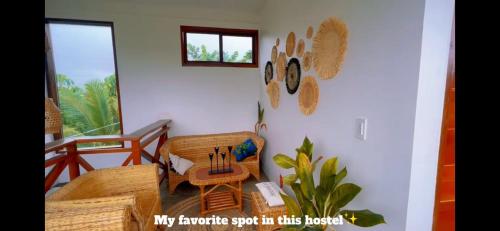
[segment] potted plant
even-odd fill
[[[347,176],[347,171],[345,167],[337,173],[338,157],[327,159],[321,168],[319,185],[315,186],[313,174],[318,162],[322,157],[312,161],[313,149],[313,145],[307,137],[305,137],[302,146],[296,149],[297,155],[295,160],[284,154],[278,154],[273,157],[274,162],[279,166],[286,169],[295,168],[295,174],[286,175],[283,179],[284,184],[291,187],[295,195],[297,200],[287,195],[280,193],[287,209],[288,216],[302,217],[300,225],[289,225],[285,226],[285,230],[326,230],[327,225],[306,225],[304,221],[306,215],[311,218],[316,218],[337,217],[341,215],[345,221],[360,227],[369,227],[385,223],[384,217],[367,209],[363,210],[353,210],[343,209],[348,203],[354,199],[361,190],[361,187],[352,183],[340,183]]]
[[[261,129],[264,128],[265,128],[267,132],[267,124],[263,122],[264,110],[264,108],[261,109],[261,106],[259,100],[258,103],[258,120],[255,125],[254,128],[255,128],[255,132],[258,136],[259,134]]]

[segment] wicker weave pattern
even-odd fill
[[[263,225],[261,224],[257,225],[257,230],[260,231],[267,231],[276,230],[281,227],[278,223],[278,217],[281,216],[286,215],[286,207],[284,206],[269,207],[266,203],[260,192],[251,192],[251,196],[252,200],[251,204],[252,206],[252,210],[253,216],[261,217],[264,215],[267,217],[272,217],[274,220],[275,224],[273,225]]]
[[[252,132],[247,131],[245,132],[241,132],[203,135],[180,136],[169,138],[167,142],[161,147],[160,152],[168,168],[170,168],[168,163],[169,159],[168,155],[171,153],[190,160],[199,165],[202,164],[209,165],[208,153],[214,152],[213,148],[219,145],[220,149],[219,153],[223,152],[227,152],[227,146],[232,145],[233,147],[242,143],[250,137],[257,147],[257,153],[255,156],[247,158],[239,163],[245,166],[256,179],[260,179],[259,159],[264,145],[264,139]],[[180,175],[169,170],[168,173],[169,192],[172,194],[179,183],[189,180],[189,174]],[[231,163],[236,162],[235,158],[232,158]]]
[[[51,98],[46,98],[45,101],[45,134],[49,134],[60,133],[62,126],[62,118],[60,110],[57,107]]]
[[[50,224],[45,230],[81,230],[82,225],[87,225],[84,230],[137,230],[137,224],[139,230],[155,230],[154,215],[162,214],[157,164],[148,164],[95,170],[80,176],[49,196],[46,200],[46,223]],[[117,218],[121,215],[129,217]],[[84,224],[88,222],[97,224]]]
[[[114,207],[99,207],[95,208],[64,211],[57,212],[45,213],[45,230],[57,231],[80,230],[106,230],[113,231],[124,230],[126,231],[131,230],[132,223],[130,218],[131,216],[131,211],[129,206],[116,206]]]

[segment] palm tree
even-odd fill
[[[91,80],[84,85],[84,90],[75,85],[69,77],[62,75],[57,75],[58,81],[58,88],[60,100],[60,105],[63,117],[63,132],[65,137],[81,135],[99,135],[120,134],[120,121],[119,117],[116,87],[116,79],[114,75],[109,76],[104,80]]]

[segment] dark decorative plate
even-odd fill
[[[286,74],[286,84],[287,90],[289,94],[294,94],[297,90],[299,86],[300,82],[301,72],[299,60],[296,58],[291,58],[288,63]]]
[[[273,67],[271,62],[269,61],[268,61],[265,68],[265,80],[266,86],[273,78]]]

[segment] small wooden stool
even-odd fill
[[[278,217],[281,216],[286,215],[286,207],[284,206],[269,207],[260,192],[251,192],[252,208],[252,212],[253,216],[257,216],[259,220],[259,224],[257,226],[257,231],[270,231],[275,230],[281,227],[278,223]],[[262,218],[264,214],[266,218],[272,217],[274,220],[274,225],[266,225],[261,224]]]

